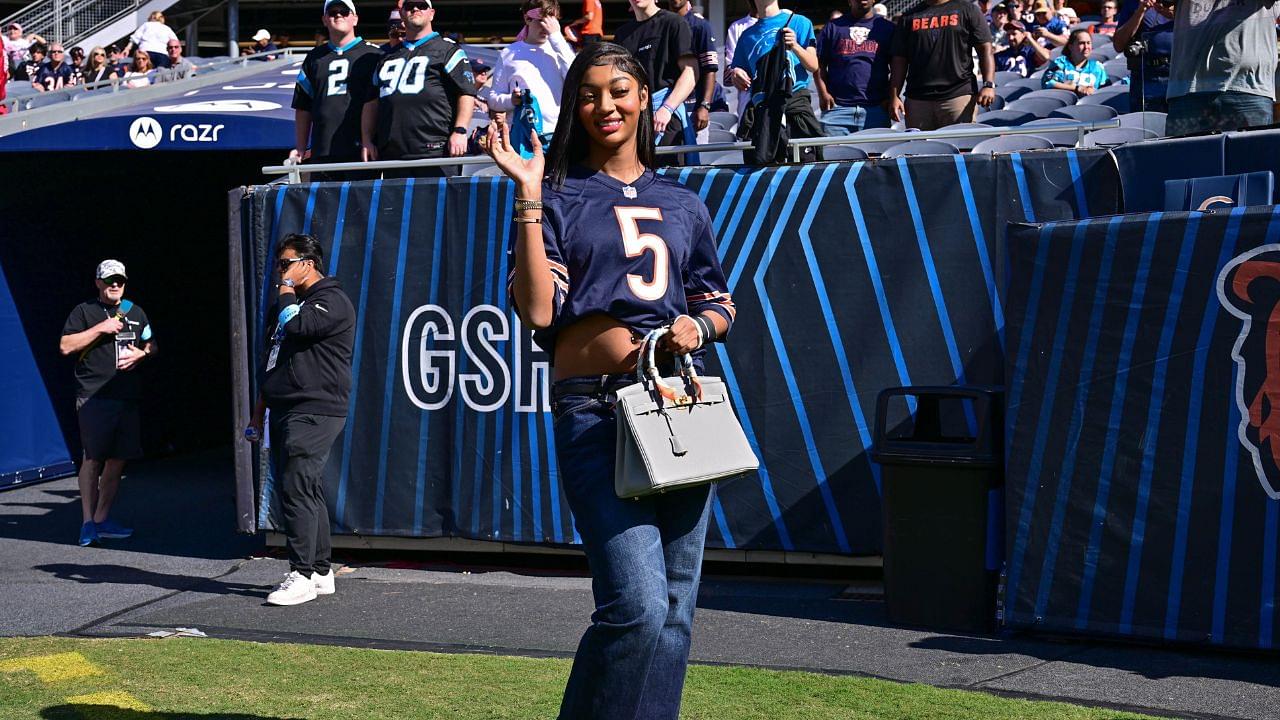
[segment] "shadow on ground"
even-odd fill
[[[225,595],[264,596],[269,589],[263,585],[228,582],[213,579],[155,572],[127,566],[105,564],[87,565],[64,563],[34,565],[34,569],[49,573],[62,580],[69,580],[86,584],[102,584],[145,585],[161,589]]]
[[[197,720],[204,718],[222,720],[302,720],[298,718],[289,718],[251,714],[244,714],[173,712],[142,711],[107,705],[83,704],[62,704],[41,709],[40,717],[45,720]]]
[[[112,517],[136,531],[130,539],[104,541],[104,547],[143,553],[216,560],[246,557],[264,548],[262,537],[239,534],[235,528],[234,482],[229,449],[132,463],[127,468]],[[56,488],[45,485],[27,486],[0,493],[0,536],[11,539],[66,545],[76,545],[81,519],[78,491],[63,486]]]

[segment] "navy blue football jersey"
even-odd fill
[[[690,28],[691,34],[691,47],[698,59],[701,74],[718,72],[718,58],[716,42],[710,23],[700,15],[692,11],[683,16]],[[699,93],[691,93],[691,98]]]
[[[360,143],[360,121],[363,105],[371,93],[371,84],[375,68],[382,54],[378,47],[358,37],[340,48],[326,42],[308,53],[297,76],[292,108],[310,112],[312,120],[310,145],[313,159],[354,160],[359,159]]]
[[[433,32],[418,41],[407,41],[381,56],[373,81],[374,88],[370,99],[378,100],[378,113],[375,139],[380,159],[415,159],[440,156],[439,148],[447,142],[453,127],[457,99],[463,95],[475,96],[474,77],[465,51],[455,43]]]
[[[553,356],[557,331],[590,314],[604,313],[636,331],[647,331],[668,323],[682,314],[694,315],[712,309],[732,324],[736,312],[718,258],[709,213],[697,193],[648,171],[629,187],[608,175],[574,167],[560,189],[544,184],[542,230],[547,260],[556,287],[554,321],[550,327],[534,332],[535,341]]]

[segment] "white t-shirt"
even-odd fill
[[[15,67],[25,61],[29,58],[29,48],[32,42],[28,37],[21,37],[15,40],[7,37],[3,38],[4,52],[8,58],[9,66]]]
[[[152,84],[147,72],[135,72],[131,71],[124,74],[124,78],[127,79],[125,83],[127,87],[132,88],[146,87]]]
[[[739,116],[748,103],[750,95],[736,89],[728,79],[736,45],[743,32],[758,22],[757,18],[747,15],[733,22],[726,31],[724,46],[725,56],[724,69],[725,67],[725,87],[733,91],[738,99],[738,110]]]
[[[166,24],[154,21],[147,21],[140,26],[130,38],[131,42],[137,47],[147,52],[165,53],[168,40],[177,40],[176,34]]]
[[[508,111],[513,109],[513,91],[527,89],[531,91],[542,114],[542,126],[544,134],[554,132],[558,119],[565,76],[576,55],[562,35],[551,35],[544,44],[532,44],[525,41],[514,42],[501,52],[501,63],[490,86],[480,90],[479,95],[493,111]]]

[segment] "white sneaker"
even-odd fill
[[[332,566],[327,574],[322,575],[318,573],[313,572],[312,581],[315,587],[315,591],[316,595],[330,595],[335,593],[335,575]]]
[[[271,605],[284,606],[291,606],[301,604],[316,599],[317,594],[314,582],[308,578],[295,571],[291,571],[284,580],[267,598],[266,602]]]

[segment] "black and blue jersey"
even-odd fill
[[[327,42],[307,53],[296,79],[292,108],[310,112],[312,120],[310,145],[313,159],[354,160],[359,159],[360,143],[360,120],[363,104],[369,98],[375,68],[382,54],[378,47],[358,37],[340,48]]]
[[[40,65],[33,78],[34,82],[43,86],[46,91],[53,91],[75,84],[73,69],[69,63],[61,63],[55,67],[51,62]]]
[[[374,89],[371,98],[378,100],[378,115],[375,141],[380,159],[416,159],[441,156],[440,149],[448,140],[452,130],[457,102],[460,96],[476,94],[473,74],[465,51],[455,43],[433,32],[416,41],[404,41],[397,47],[381,55],[373,79]]]
[[[553,356],[557,331],[590,314],[602,313],[639,332],[655,329],[683,314],[693,315],[712,309],[731,324],[736,313],[718,257],[709,213],[697,193],[649,171],[629,186],[601,172],[574,167],[560,189],[544,184],[542,230],[548,266],[555,282],[554,319],[550,327],[534,332],[535,341]]]

